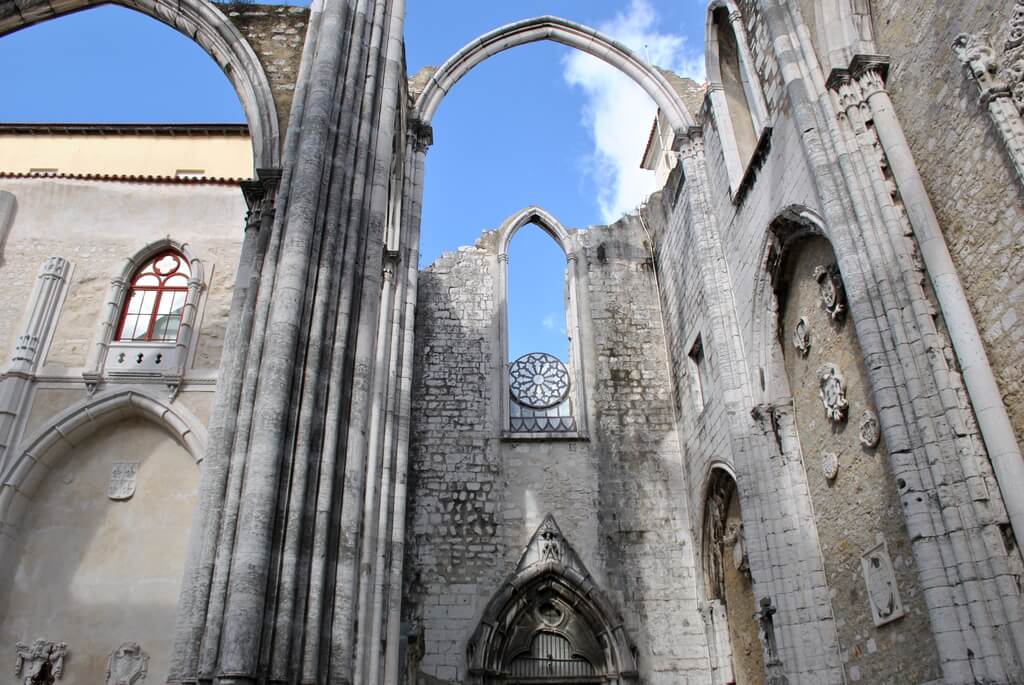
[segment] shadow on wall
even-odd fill
[[[0,584],[0,643],[10,647],[19,641],[30,644],[37,639],[66,643],[68,650],[61,685],[93,685],[104,682],[108,655],[123,642],[136,641],[150,656],[150,679],[162,683],[167,671],[177,603],[199,476],[195,460],[170,434],[145,418],[128,418],[90,436],[61,458],[39,487],[22,520],[15,552],[0,566],[0,577],[14,579]],[[134,495],[118,502],[108,497],[112,469],[117,462],[138,463]]]
[[[12,227],[17,208],[17,204],[16,197],[8,191],[0,190],[0,266],[3,266],[5,261],[5,251],[6,243]]]

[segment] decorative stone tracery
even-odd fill
[[[553,517],[547,515],[524,550],[515,571],[487,605],[482,618],[467,647],[469,674],[468,682],[477,685],[506,682],[510,678],[543,678],[547,682],[591,682],[588,678],[617,685],[637,682],[638,673],[622,618],[593,580],[574,550],[564,537]]]

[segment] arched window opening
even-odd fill
[[[757,611],[745,542],[739,497],[732,475],[722,468],[715,468],[710,477],[705,500],[703,531],[703,557],[708,606],[706,614],[708,640],[712,653],[712,666],[716,673],[715,682],[742,685],[762,685],[765,681],[764,650],[758,634]]]
[[[181,324],[191,273],[187,260],[179,252],[169,250],[156,256],[140,268],[132,280],[122,313],[116,340],[121,341],[176,343]]]
[[[514,434],[576,433],[575,398],[576,383],[572,350],[572,286],[566,253],[544,226],[531,222],[517,229],[509,239],[505,298],[507,303],[508,431]]]
[[[726,8],[720,7],[713,11],[713,19],[718,41],[718,63],[727,106],[739,157],[741,167],[745,167],[751,158],[757,143],[757,134],[747,94],[749,88],[741,63],[739,44]]]

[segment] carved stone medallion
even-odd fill
[[[818,265],[814,271],[814,275],[819,284],[819,291],[822,305],[833,320],[841,318],[845,311],[845,298],[844,289],[838,267],[835,263],[824,266]]]
[[[871,448],[877,447],[880,440],[880,431],[877,414],[870,410],[865,410],[862,415],[859,430],[859,438],[861,443],[864,447]]]
[[[133,685],[145,679],[148,672],[149,655],[136,642],[124,642],[109,655],[107,662],[106,685]]]
[[[835,365],[827,363],[820,366],[816,373],[819,384],[819,396],[825,409],[827,417],[833,422],[840,422],[845,420],[848,407],[848,402],[845,397],[845,381]]]
[[[800,356],[807,356],[810,346],[809,331],[809,327],[805,318],[801,317],[798,321],[794,329],[792,339],[793,344]]]
[[[139,466],[139,462],[116,462],[113,464],[108,491],[108,497],[113,500],[126,500],[131,498],[135,494],[137,474]]]
[[[873,619],[876,626],[882,625],[902,617],[905,613],[899,593],[893,565],[884,540],[865,552],[861,557],[861,563]]]
[[[16,649],[17,659],[15,663],[14,675],[21,678],[22,685],[47,685],[62,677],[65,657],[70,654],[65,643],[36,639],[31,646],[21,642],[16,643]]]
[[[822,469],[823,474],[827,480],[831,481],[837,478],[839,466],[839,457],[837,453],[833,452],[826,452],[821,455]]]

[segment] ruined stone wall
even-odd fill
[[[287,127],[310,12],[309,8],[279,5],[264,5],[236,2],[222,5],[221,9],[249,41],[267,75],[274,98],[283,143]]]
[[[1024,439],[1024,398],[1021,381],[1024,376],[1024,259],[1021,251],[1024,244],[1024,196],[1003,145],[978,96],[977,88],[950,48],[958,33],[988,33],[996,53],[1001,53],[1013,4],[996,0],[956,3],[929,0],[911,6],[896,0],[876,0],[871,3],[877,51],[892,57],[888,88],[972,308],[1019,441]]]
[[[860,429],[865,411],[876,412],[870,401],[865,370],[851,321],[845,316],[834,319],[822,305],[815,268],[836,263],[831,247],[823,238],[812,238],[800,245],[785,268],[786,287],[780,329],[780,336],[819,541],[821,545],[847,676],[850,682],[889,683],[920,683],[939,678],[938,655],[931,634],[928,612],[921,591],[917,571],[884,441],[874,447],[861,444]],[[861,563],[861,555],[884,539],[894,568],[905,615],[878,627],[873,623],[870,601]],[[845,421],[830,421],[819,394],[818,371],[825,363],[835,365],[845,381]],[[793,344],[793,333],[802,317],[808,330],[809,349],[802,355]],[[839,470],[833,479],[826,472],[826,454],[836,455]],[[906,649],[911,638],[915,649]]]
[[[746,33],[749,48],[753,61],[753,68],[758,74],[770,115],[773,118],[782,106],[783,92],[782,77],[765,21],[761,13],[761,3],[757,0],[737,0],[737,4],[742,16],[742,24]]]
[[[414,377],[408,548],[406,559],[405,618],[423,627],[425,652],[419,667],[424,682],[463,683],[466,646],[487,602],[515,566],[522,551],[545,515],[551,513],[601,589],[610,594],[639,650],[639,668],[645,683],[674,683],[707,667],[707,653],[696,603],[693,563],[672,400],[654,276],[640,223],[634,216],[608,228],[596,228],[577,235],[585,276],[579,284],[589,409],[589,440],[501,440],[501,378],[504,366],[498,336],[496,234],[487,232],[476,246],[445,255],[420,274],[416,325],[417,349]]]

